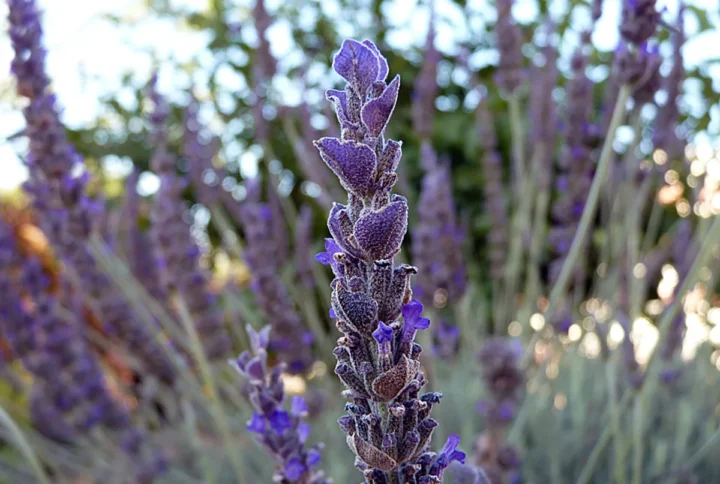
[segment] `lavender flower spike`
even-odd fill
[[[169,108],[163,98],[156,90],[156,76],[154,76],[147,90],[154,105],[154,110],[150,116],[153,127],[153,134],[155,150],[151,163],[153,170],[160,178],[161,182],[151,214],[153,235],[159,256],[163,262],[163,282],[168,292],[176,294],[182,298],[192,316],[207,355],[211,360],[226,357],[230,349],[230,340],[224,328],[223,314],[215,304],[215,295],[210,292],[208,286],[208,277],[198,264],[200,251],[192,236],[189,226],[185,219],[186,206],[182,195],[187,181],[176,174],[175,158],[168,150],[167,142],[168,138],[166,123],[169,112]]]
[[[521,85],[525,77],[521,48],[523,43],[523,38],[521,29],[515,22],[512,15],[513,0],[497,0],[498,19],[495,28],[495,38],[500,57],[499,63],[495,77],[495,81],[505,93],[511,94]]]
[[[280,240],[275,236],[273,219],[282,216],[266,204],[260,202],[260,180],[254,179],[247,182],[248,198],[241,207],[240,212],[246,243],[245,260],[252,273],[251,288],[255,295],[256,300],[265,318],[273,326],[273,337],[270,341],[270,350],[276,352],[279,358],[288,365],[289,372],[301,373],[308,369],[312,362],[311,344],[313,340],[312,333],[305,329],[284,284],[279,275],[282,268],[282,260],[278,257]]]
[[[248,325],[247,330],[251,340],[251,351],[245,351],[229,363],[249,382],[249,398],[255,410],[246,428],[256,434],[256,438],[266,451],[278,463],[273,482],[305,484],[330,484],[330,480],[326,478],[322,472],[315,470],[320,460],[321,444],[307,449],[305,445],[310,433],[310,425],[304,421],[308,414],[308,409],[303,396],[292,396],[289,412],[283,408],[286,397],[281,376],[284,365],[277,366],[271,370],[267,368],[267,350],[269,342],[270,325],[257,333]]]
[[[84,192],[89,178],[89,173],[76,174],[83,169],[83,160],[66,137],[64,127],[61,122],[55,95],[50,92],[49,80],[44,67],[45,51],[42,45],[42,30],[39,11],[34,0],[9,0],[9,32],[15,54],[11,68],[17,79],[18,94],[28,98],[29,104],[24,110],[26,125],[24,132],[30,141],[27,162],[31,176],[24,188],[33,198],[33,206],[39,217],[40,226],[67,267],[73,270],[82,286],[84,292],[98,310],[97,315],[102,321],[106,333],[137,356],[149,372],[153,373],[166,383],[172,384],[175,379],[174,369],[154,340],[118,292],[107,275],[99,268],[85,242],[95,234],[95,221],[101,206]]]
[[[415,83],[415,89],[413,93],[412,118],[415,131],[420,138],[425,141],[432,138],[434,122],[435,101],[438,91],[437,77],[438,63],[442,57],[435,47],[435,4],[434,0],[431,3],[431,10],[422,69]]]
[[[335,372],[346,386],[347,414],[338,420],[347,437],[347,443],[356,456],[356,465],[363,473],[367,484],[383,484],[401,482],[411,484],[441,482],[444,470],[453,460],[464,461],[464,454],[456,450],[457,438],[452,436],[440,455],[430,451],[428,445],[437,422],[430,417],[432,406],[440,402],[441,393],[419,394],[426,381],[420,367],[419,356],[422,349],[414,340],[417,331],[427,329],[430,322],[421,316],[423,305],[411,299],[410,277],[418,268],[406,265],[394,266],[393,257],[399,252],[407,227],[407,200],[390,192],[398,177],[395,172],[401,157],[401,143],[385,139],[384,132],[397,100],[400,82],[399,76],[387,83],[388,63],[371,41],[346,40],[334,58],[333,69],[347,81],[345,90],[328,90],[327,97],[334,105],[341,127],[341,138],[323,138],[314,142],[323,159],[338,177],[348,193],[347,205],[335,203],[327,223],[333,239],[328,239],[325,252],[318,255],[318,260],[331,266],[335,277],[332,283],[332,306],[338,329],[343,333],[334,351],[337,361]]]

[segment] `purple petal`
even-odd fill
[[[354,231],[359,246],[370,260],[383,260],[390,259],[399,252],[407,227],[407,213],[408,209],[406,200],[402,197],[396,196],[395,201],[376,211],[372,211],[362,216],[355,224]]]
[[[296,395],[291,398],[291,412],[292,416],[301,417],[308,414],[308,407],[305,398],[301,396]]]
[[[393,329],[391,328],[383,322],[379,320],[378,324],[378,328],[372,333],[372,335],[379,345],[387,342],[391,342],[393,337]]]
[[[379,137],[384,130],[394,110],[397,101],[400,83],[400,77],[396,76],[383,92],[380,96],[368,102],[362,109],[361,116],[363,122],[372,136]]]
[[[326,91],[326,99],[333,103],[338,117],[341,122],[348,120],[347,107],[347,93],[344,91],[331,89]]]
[[[311,427],[308,423],[304,422],[303,422],[299,424],[298,425],[297,429],[299,441],[304,444],[307,440],[311,432]]]
[[[264,432],[265,428],[265,421],[263,416],[257,413],[253,413],[251,419],[247,425],[247,429],[251,431],[251,432],[260,433]]]
[[[367,46],[357,41],[350,39],[344,41],[340,51],[335,54],[333,61],[333,69],[349,83],[358,89],[360,95],[364,97],[368,89],[373,82],[377,80],[380,70],[379,61],[374,52]]]
[[[314,143],[318,149],[322,158],[337,176],[345,189],[354,194],[365,198],[370,194],[373,187],[373,181],[377,163],[376,155],[369,146],[351,141],[344,142],[334,138],[325,137]]]
[[[387,61],[373,42],[369,40],[364,40],[362,43],[373,51],[378,61],[379,68],[378,73],[376,80],[380,81],[384,81],[386,79],[389,72],[389,69]]]

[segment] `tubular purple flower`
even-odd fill
[[[148,95],[155,108],[150,115],[155,152],[150,164],[162,182],[158,191],[151,211],[152,233],[163,270],[162,276],[164,285],[168,293],[178,295],[186,304],[196,326],[206,353],[212,361],[225,357],[230,350],[230,340],[225,329],[222,311],[216,306],[216,296],[208,289],[208,276],[198,264],[200,251],[190,231],[190,227],[186,220],[186,204],[182,196],[186,186],[186,180],[177,175],[175,164],[175,158],[168,150],[168,136],[166,124],[169,113],[168,105],[156,89],[157,76],[155,74],[148,86]]]
[[[495,77],[495,81],[506,94],[511,94],[525,81],[524,62],[521,49],[523,42],[523,34],[512,15],[513,0],[497,0],[498,18],[495,27],[495,34],[496,46],[499,52],[499,63]]]
[[[242,222],[247,246],[245,250],[245,260],[252,273],[251,287],[257,302],[266,319],[273,327],[273,337],[270,343],[270,350],[276,352],[280,360],[287,363],[289,371],[293,373],[301,373],[308,369],[312,363],[312,333],[305,329],[283,282],[280,278],[282,263],[279,257],[278,238],[275,236],[273,218],[277,216],[268,205],[260,202],[260,184],[258,179],[246,181],[248,198],[241,207]]]
[[[384,130],[394,109],[399,90],[399,76],[387,84],[388,63],[371,41],[345,40],[333,63],[334,70],[348,82],[344,91],[329,90],[326,97],[334,104],[341,127],[341,138],[323,138],[314,142],[323,159],[338,177],[348,193],[347,205],[336,203],[330,213],[328,227],[333,238],[328,240],[325,252],[318,255],[318,260],[332,266],[335,278],[332,282],[332,307],[338,329],[343,333],[334,351],[337,361],[335,372],[346,386],[347,414],[339,419],[341,429],[346,433],[348,445],[357,457],[356,466],[363,472],[366,482],[371,484],[441,482],[445,461],[460,456],[451,452],[437,456],[427,447],[437,422],[429,417],[432,406],[438,403],[442,395],[438,393],[419,394],[425,382],[418,359],[422,349],[414,340],[416,331],[426,329],[430,320],[421,317],[422,303],[411,299],[410,277],[418,268],[406,265],[395,266],[392,259],[399,252],[407,227],[407,200],[390,192],[397,179],[396,171],[401,155],[401,144],[384,138]]]
[[[267,352],[270,341],[270,326],[266,326],[258,334],[248,325],[247,330],[251,340],[251,350],[243,352],[238,358],[229,362],[250,385],[249,398],[255,410],[247,426],[248,430],[256,434],[256,440],[277,463],[273,482],[305,484],[331,484],[324,474],[316,469],[320,459],[321,444],[308,448],[304,445],[310,433],[310,426],[304,421],[308,414],[308,408],[304,398],[300,396],[292,396],[289,412],[283,409],[286,398],[281,374],[284,368],[282,364],[272,369],[267,368]]]
[[[55,97],[49,90],[49,81],[44,70],[44,54],[39,14],[34,0],[10,0],[9,5],[10,35],[15,53],[12,68],[18,80],[18,93],[31,101],[24,111],[26,122],[25,134],[30,142],[27,162],[31,177],[24,188],[33,198],[33,205],[39,216],[40,226],[63,260],[76,274],[88,298],[92,300],[104,325],[104,330],[116,341],[138,357],[148,370],[167,383],[172,383],[175,378],[174,370],[154,340],[140,322],[108,278],[97,265],[85,243],[94,233],[94,224],[100,205],[85,194],[85,187],[89,179],[88,173],[76,174],[84,161],[67,140],[59,115]]]
[[[434,163],[434,166],[428,168],[424,177],[418,204],[419,222],[413,233],[412,254],[419,271],[416,287],[417,296],[426,304],[433,304],[437,307],[458,302],[465,292],[466,282],[466,272],[463,257],[464,232],[456,217],[450,172],[447,163]],[[431,152],[426,158],[434,157],[431,146],[424,144],[422,150]]]

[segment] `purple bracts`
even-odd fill
[[[265,319],[273,327],[273,336],[270,342],[269,349],[277,354],[280,360],[286,363],[291,373],[301,373],[307,370],[312,363],[312,333],[305,329],[280,275],[283,261],[278,257],[278,241],[274,233],[273,217],[277,216],[268,205],[260,202],[260,184],[258,179],[247,181],[248,198],[241,206],[242,221],[247,246],[245,250],[245,260],[252,273],[251,288]]]
[[[419,221],[417,228],[413,232],[413,242],[412,247],[413,259],[419,270],[416,286],[416,294],[426,304],[433,304],[437,307],[443,307],[448,303],[457,303],[464,293],[466,285],[466,273],[463,254],[464,233],[456,218],[449,167],[444,163],[436,163],[427,168],[423,181],[418,205]],[[432,147],[425,143],[422,150],[432,152]],[[423,158],[435,158],[432,153]]]
[[[505,93],[511,94],[521,85],[525,78],[525,74],[523,65],[524,61],[521,49],[523,42],[523,35],[521,30],[514,20],[512,13],[513,0],[497,0],[498,18],[495,27],[495,34],[496,46],[499,53],[499,63],[495,77],[495,81]]]
[[[304,396],[292,396],[289,411],[284,409],[286,397],[281,376],[283,369],[282,364],[270,370],[267,366],[267,351],[270,340],[270,326],[264,327],[260,332],[256,332],[248,325],[247,329],[251,342],[251,351],[245,351],[229,363],[249,382],[249,398],[255,410],[247,426],[248,430],[256,434],[256,440],[277,463],[273,482],[289,484],[330,484],[330,480],[325,477],[323,473],[315,469],[320,462],[322,445],[317,445],[309,448],[305,445],[310,433],[310,425],[305,422],[309,411]]]
[[[82,288],[95,305],[108,335],[134,353],[149,371],[168,383],[174,382],[174,370],[154,340],[136,317],[109,279],[100,269],[84,243],[93,235],[93,224],[100,205],[85,194],[85,187],[89,178],[88,174],[76,175],[76,169],[82,166],[83,160],[66,138],[55,97],[49,90],[49,82],[44,70],[44,51],[41,44],[42,36],[38,10],[33,0],[10,0],[9,5],[10,34],[15,52],[12,69],[18,80],[18,93],[29,98],[30,103],[24,110],[26,121],[25,134],[30,142],[27,161],[30,171],[30,179],[24,189],[33,196],[34,209],[38,212],[41,227],[65,263],[74,271]]]
[[[169,108],[155,88],[156,76],[154,76],[147,90],[155,108],[150,117],[153,128],[153,142],[155,149],[151,163],[154,172],[159,176],[161,183],[151,212],[152,232],[163,270],[163,284],[168,292],[177,294],[184,302],[193,319],[207,356],[212,360],[226,357],[230,349],[230,340],[225,329],[222,311],[216,306],[216,296],[208,289],[208,276],[199,265],[200,251],[190,231],[190,227],[186,219],[186,204],[183,198],[186,180],[178,176],[175,167],[175,158],[168,150],[167,142],[168,138],[166,125]]]
[[[347,443],[356,456],[356,464],[370,484],[442,482],[442,473],[453,460],[464,461],[465,454],[456,450],[458,437],[452,435],[443,451],[436,455],[427,447],[437,422],[430,417],[431,407],[438,403],[442,395],[438,393],[419,394],[426,380],[420,369],[419,355],[423,349],[414,340],[417,331],[427,329],[431,321],[421,316],[423,305],[411,298],[410,277],[418,268],[406,265],[394,266],[393,257],[399,252],[407,227],[408,202],[402,197],[391,193],[401,155],[401,143],[384,139],[384,131],[396,104],[400,82],[397,76],[387,85],[388,63],[371,41],[345,40],[333,63],[334,70],[347,81],[345,90],[328,90],[327,98],[334,103],[342,134],[341,138],[323,138],[314,142],[323,159],[338,177],[349,196],[346,205],[335,203],[327,223],[333,238],[326,240],[326,251],[316,256],[319,261],[332,267],[335,278],[332,282],[332,316],[337,318],[336,326],[343,333],[334,352],[337,359],[336,374],[346,386],[347,414],[339,419],[340,427],[347,435]]]

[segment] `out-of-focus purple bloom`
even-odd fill
[[[416,331],[428,328],[430,321],[421,316],[422,303],[411,300],[410,276],[418,271],[415,267],[405,265],[395,266],[392,259],[398,253],[407,228],[407,200],[390,192],[397,179],[396,171],[401,155],[401,143],[384,139],[384,130],[394,109],[399,89],[399,76],[387,84],[388,63],[371,41],[345,40],[333,63],[333,69],[348,82],[345,90],[328,90],[327,98],[334,103],[342,134],[341,138],[322,138],[315,143],[323,159],[338,177],[348,193],[347,206],[336,203],[330,213],[328,226],[333,239],[326,244],[326,252],[317,256],[321,262],[332,265],[335,278],[332,283],[332,305],[338,329],[343,333],[334,351],[337,361],[335,372],[348,389],[344,393],[350,402],[346,406],[347,414],[339,419],[340,428],[347,434],[348,445],[357,457],[356,464],[369,484],[441,482],[444,467],[437,464],[438,456],[429,451],[428,444],[437,422],[429,417],[432,406],[438,403],[442,395],[438,393],[419,394],[426,381],[420,369],[419,356],[422,349],[414,340]]]
[[[433,353],[437,356],[444,359],[451,359],[456,355],[459,347],[460,337],[460,330],[458,326],[450,324],[445,321],[440,321],[440,323],[436,325],[433,331]]]
[[[498,431],[505,430],[514,417],[516,409],[525,381],[520,365],[523,348],[519,341],[500,337],[496,337],[484,342],[478,353],[478,357],[482,370],[482,376],[490,397],[487,401],[482,402],[477,408],[485,417],[489,427],[488,434],[494,436],[493,439],[497,439]],[[505,473],[519,466],[519,456],[514,448],[502,441],[498,441],[493,445],[500,449],[494,457],[494,462],[484,462],[481,464],[497,467]]]
[[[305,329],[280,275],[282,264],[278,254],[281,250],[278,246],[278,240],[275,236],[273,218],[277,216],[268,205],[260,202],[260,184],[258,179],[247,181],[248,198],[241,207],[242,220],[246,241],[245,260],[252,273],[251,288],[255,295],[256,300],[267,321],[273,326],[273,337],[270,343],[270,349],[276,352],[279,358],[288,364],[289,372],[300,373],[308,369],[312,362],[310,333]]]
[[[675,30],[672,35],[673,52],[672,56],[673,64],[670,72],[664,80],[664,88],[667,94],[667,100],[659,107],[655,122],[655,131],[653,135],[653,140],[656,147],[665,151],[669,160],[679,160],[684,159],[687,141],[678,124],[680,119],[679,104],[682,92],[682,85],[686,76],[682,52],[682,48],[685,42],[684,20],[684,5],[681,4],[678,13],[678,17],[674,26]],[[667,163],[661,166],[668,166]]]
[[[435,166],[429,167],[424,177],[418,206],[419,222],[413,233],[413,259],[419,270],[418,280],[416,286],[417,295],[427,304],[433,304],[437,307],[443,307],[449,303],[456,303],[463,296],[466,286],[466,273],[463,255],[464,232],[457,221],[449,168],[446,163],[436,163]],[[430,151],[430,156],[434,156],[431,145],[424,143],[424,150]]]
[[[427,140],[432,139],[435,115],[435,99],[438,93],[437,74],[438,64],[441,57],[435,46],[435,12],[434,0],[431,4],[431,10],[422,68],[415,82],[415,88],[413,95],[412,115],[413,127],[419,138]]]
[[[633,85],[632,95],[635,100],[640,105],[653,102],[655,93],[660,89],[661,77],[659,70],[662,63],[662,59],[657,46],[650,46],[646,43],[639,45],[636,52],[632,52],[622,44],[616,52],[615,62],[619,81]]]
[[[210,292],[208,285],[208,276],[199,265],[200,251],[190,231],[190,226],[186,220],[187,209],[183,194],[187,185],[186,180],[177,174],[175,166],[175,158],[168,150],[167,118],[169,114],[169,107],[156,88],[157,76],[154,75],[148,87],[148,95],[155,107],[150,115],[153,131],[154,151],[151,166],[162,182],[151,211],[152,231],[159,256],[162,260],[163,280],[166,289],[180,297],[186,305],[196,327],[206,353],[210,359],[219,359],[225,357],[230,350],[230,340],[224,326],[223,314],[217,306],[215,295]]]
[[[585,73],[587,62],[582,45],[574,54],[571,60],[572,77],[567,84],[567,107],[565,127],[565,146],[558,160],[559,173],[555,181],[556,197],[551,210],[553,224],[547,237],[555,258],[550,264],[550,278],[553,282],[557,278],[569,250],[583,212],[587,196],[592,180],[593,168],[593,152],[599,141],[599,128],[591,123],[592,103],[592,82]],[[577,278],[584,277],[584,263],[578,263],[573,274]]]
[[[620,34],[624,40],[635,45],[639,45],[648,40],[656,31],[661,19],[660,13],[657,9],[656,4],[656,0],[623,0],[622,14],[622,18],[620,26]]]
[[[530,87],[530,94],[529,115],[531,120],[530,131],[530,140],[536,150],[541,150],[537,174],[537,185],[539,190],[548,190],[551,184],[553,168],[552,163],[558,132],[559,121],[553,93],[558,84],[558,78],[557,59],[558,55],[556,46],[552,44],[551,39],[554,28],[554,24],[547,24],[546,43],[542,48],[542,64],[534,66],[532,76],[533,82]]]
[[[199,105],[190,92],[190,101],[184,112],[183,152],[187,161],[189,178],[194,190],[194,194],[201,203],[209,208],[218,204],[223,191],[220,185],[225,175],[223,171],[213,166],[212,159],[217,153],[217,144],[215,139],[211,139],[203,132],[198,116]]]
[[[271,369],[267,368],[267,351],[270,340],[269,336],[270,326],[265,327],[258,334],[248,325],[247,330],[251,340],[251,351],[245,351],[229,363],[248,381],[250,387],[249,398],[255,410],[247,426],[248,430],[256,434],[257,441],[277,463],[274,481],[303,484],[329,484],[329,480],[319,471],[315,469],[319,463],[322,443],[307,449],[304,444],[309,434],[309,425],[304,421],[308,413],[304,397],[293,395],[289,412],[283,409],[286,397],[281,375],[284,368],[282,364]]]
[[[523,34],[512,15],[513,0],[497,0],[498,19],[495,26],[495,35],[496,45],[499,52],[499,63],[495,77],[495,81],[505,93],[511,94],[525,81],[524,61],[521,49],[523,42]]]
[[[267,180],[267,205],[270,211],[270,217],[269,222],[271,226],[275,250],[275,256],[277,263],[281,266],[285,265],[289,260],[289,245],[287,224],[280,193],[278,192],[279,182],[274,176],[270,175]]]
[[[140,174],[140,170],[134,170],[127,178],[125,182],[125,203],[123,209],[123,216],[126,227],[127,252],[128,266],[135,277],[145,288],[153,298],[162,303],[167,303],[168,295],[161,279],[161,268],[156,257],[156,250],[150,234],[139,226],[140,202],[140,197],[137,191],[137,184]]]
[[[487,105],[487,99],[483,97],[476,109],[476,120],[478,135],[483,151],[481,163],[482,163],[484,177],[483,188],[486,208],[491,224],[487,242],[488,248],[488,254],[491,276],[496,278],[502,276],[507,258],[507,251],[509,239],[509,221],[507,209],[507,195],[503,180],[503,161],[498,150],[494,127],[493,118]]]
[[[24,187],[33,198],[33,205],[39,217],[40,226],[62,259],[76,274],[86,295],[95,303],[105,331],[117,342],[135,354],[148,371],[168,383],[172,383],[175,377],[174,370],[154,340],[136,317],[106,274],[101,271],[85,243],[94,235],[94,227],[100,204],[88,197],[84,190],[90,176],[87,172],[77,175],[83,165],[82,158],[68,141],[61,122],[55,96],[49,90],[49,81],[44,69],[45,52],[42,47],[42,30],[36,3],[32,0],[13,0],[8,2],[9,10],[10,35],[15,53],[12,68],[18,80],[18,93],[29,98],[30,103],[24,110],[26,122],[25,134],[30,141],[27,162],[31,177]]]
[[[71,314],[61,312],[55,296],[49,292],[50,281],[39,260],[20,257],[12,234],[4,222],[0,221],[0,324],[0,334],[8,340],[14,353],[21,358],[24,366],[33,376],[30,398],[30,418],[37,430],[48,438],[68,444],[87,434],[98,425],[112,431],[121,440],[139,433],[132,425],[127,410],[111,396],[106,386],[102,370],[83,333],[83,322]],[[145,465],[141,453],[135,449],[124,449],[137,467],[130,472],[145,473]],[[147,475],[150,479],[156,475]]]
[[[256,0],[253,10],[253,18],[257,34],[258,45],[255,51],[255,55],[254,64],[259,68],[259,73],[265,81],[271,79],[275,74],[277,70],[277,65],[270,49],[270,43],[267,37],[267,32],[272,23],[272,19],[265,8],[264,0]]]

